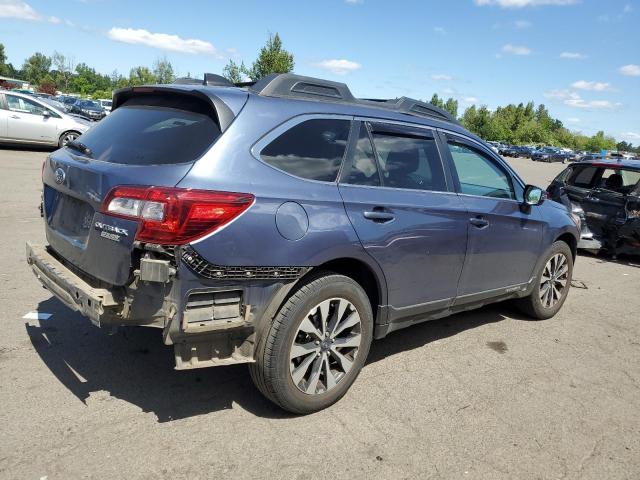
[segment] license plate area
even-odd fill
[[[44,205],[47,222],[50,228],[64,235],[73,239],[77,242],[85,245],[89,235],[93,221],[94,209],[90,204],[45,185],[44,192]]]

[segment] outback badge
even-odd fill
[[[98,221],[96,221],[94,225],[96,229],[100,231],[100,236],[107,239],[114,241],[119,242],[122,235],[123,236],[128,237],[129,233],[126,229],[119,227],[111,225]]]

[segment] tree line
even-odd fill
[[[460,120],[463,126],[483,139],[503,142],[515,145],[531,144],[564,147],[576,150],[599,151],[603,149],[640,152],[640,147],[623,141],[619,142],[601,131],[591,136],[567,129],[560,120],[552,118],[544,104],[536,106],[534,102],[511,104],[491,110],[485,105],[467,107],[460,117],[458,100],[452,98],[444,99],[434,94],[429,103],[444,109]],[[127,77],[115,70],[109,75],[100,73],[85,63],[76,64],[74,58],[55,51],[50,58],[39,51],[27,58],[19,69],[7,62],[4,47],[0,42],[0,75],[26,80],[40,91],[52,94],[59,91],[97,98],[111,98],[113,90],[130,86],[158,83],[172,83],[175,79],[175,70],[166,57],[158,58],[151,67],[139,66],[131,68]],[[222,75],[233,83],[258,80],[268,74],[293,72],[295,64],[293,54],[285,49],[278,33],[270,36],[249,68],[243,61],[230,60],[224,68]]]

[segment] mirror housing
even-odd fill
[[[42,114],[44,118],[47,118],[51,117],[51,113],[50,111],[45,109]]]
[[[546,197],[545,193],[541,188],[531,185],[526,185],[525,188],[523,198],[524,196],[523,204],[527,206],[535,206],[539,205],[543,203]]]

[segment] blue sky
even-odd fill
[[[295,72],[347,82],[357,97],[390,98],[405,95],[428,100],[434,92],[459,99],[462,109],[471,102],[494,107],[529,100],[544,104],[570,128],[590,134],[600,130],[640,145],[640,0],[440,0],[424,1],[344,0],[263,2],[250,0],[234,1],[56,0],[0,0],[0,40],[4,45],[10,62],[18,66],[36,50],[51,55],[55,49],[106,74],[116,69],[125,76],[133,65],[152,65],[155,59],[166,55],[180,75],[201,76],[204,71],[218,73],[230,58],[251,63],[270,32],[279,32],[286,48],[295,55]]]

